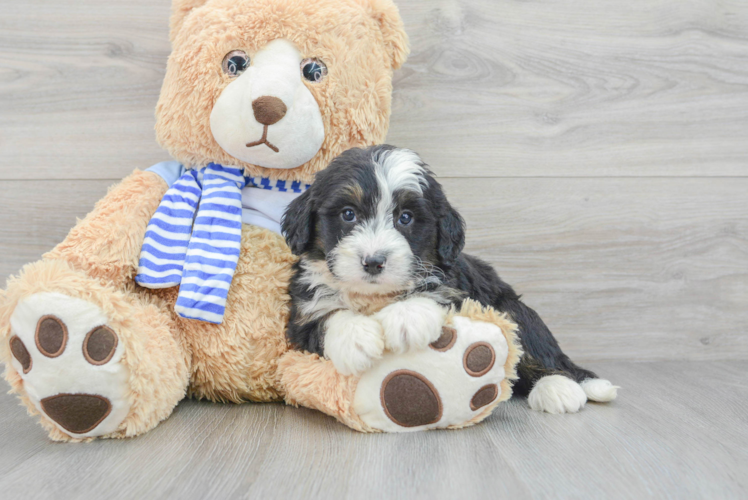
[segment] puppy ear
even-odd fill
[[[403,23],[396,5],[390,0],[354,0],[359,4],[363,6],[371,17],[376,21],[383,35],[384,42],[391,59],[392,69],[398,69],[403,65],[409,53],[408,41],[408,37],[404,30]]]
[[[454,209],[448,201],[440,185],[430,174],[428,177],[428,189],[433,207],[438,219],[437,226],[437,252],[440,262],[440,266],[445,270],[450,269],[463,249],[465,244],[465,224],[463,218],[456,209]]]
[[[186,17],[191,13],[193,9],[197,8],[205,4],[209,0],[173,0],[172,5],[172,12],[170,24],[170,41],[173,43]]]
[[[311,242],[313,225],[312,215],[313,211],[313,200],[311,194],[312,189],[309,189],[291,202],[285,212],[282,218],[281,225],[282,232],[291,251],[296,255],[304,253]]]
[[[441,261],[441,267],[446,270],[451,268],[464,247],[465,243],[465,226],[464,221],[459,213],[447,203],[448,208],[444,214],[440,217],[439,228],[438,254]]]

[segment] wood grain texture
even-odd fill
[[[687,2],[639,0],[607,2],[595,0],[564,1],[552,0],[530,1],[446,0],[431,2],[399,2],[413,44],[413,54],[397,78],[389,141],[443,158],[439,174],[454,176],[685,176],[744,175],[748,172],[748,10],[747,2],[700,0]]]
[[[41,256],[63,240],[78,218],[84,217],[93,207],[95,203],[105,195],[109,186],[116,181],[102,181],[60,180],[58,181],[0,181],[0,262],[0,286],[4,287],[6,279],[12,274],[17,273],[23,265],[38,260]]]
[[[40,427],[25,415],[12,396],[0,395],[0,437],[4,446],[0,459],[0,490],[6,498],[90,498],[91,494],[112,500],[122,498],[404,498],[744,498],[748,493],[748,450],[746,362],[696,362],[640,363],[608,362],[590,366],[623,386],[620,399],[609,405],[588,404],[580,414],[559,416],[531,412],[523,399],[502,404],[486,422],[470,429],[409,434],[369,435],[357,434],[318,412],[272,404],[221,405],[184,401],[173,415],[152,432],[133,440],[101,441],[79,446],[49,443]]]
[[[490,262],[544,318],[568,354],[578,360],[601,359],[653,360],[658,359],[748,359],[748,252],[748,178],[647,178],[547,179],[507,178],[503,179],[445,179],[445,188],[451,200],[465,217],[468,225],[467,251]],[[25,263],[35,260],[63,239],[69,229],[105,192],[111,181],[0,181],[0,213],[7,214],[3,221],[5,235],[0,240],[0,284]]]
[[[442,159],[437,172],[451,176],[731,176],[748,174],[748,4],[740,0],[678,2],[674,0],[580,1],[402,0],[398,2],[414,49],[408,63],[396,75],[390,142]],[[116,179],[166,158],[153,138],[153,114],[168,53],[169,0],[114,2],[106,0],[0,0],[0,171],[0,179]]]
[[[63,1],[32,0],[21,2],[0,0],[0,163],[0,179],[120,179],[135,168],[144,168],[168,158],[156,143],[154,131],[154,111],[170,48],[168,38],[169,1],[138,0],[121,2],[103,0]]]
[[[566,350],[577,359],[748,359],[748,199],[748,178],[719,179],[679,178],[515,179],[450,179],[445,185],[451,200],[467,219],[467,251],[488,260],[543,318]]]

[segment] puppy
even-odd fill
[[[439,337],[447,308],[469,298],[508,314],[518,325],[524,353],[518,367],[519,380],[514,385],[515,394],[528,395],[531,407],[553,413],[577,412],[588,400],[609,401],[615,398],[617,387],[575,364],[565,355],[537,313],[522,302],[511,286],[502,281],[490,265],[475,257],[462,253],[466,231],[462,217],[448,202],[439,183],[419,156],[412,151],[385,145],[346,151],[316,176],[313,186],[289,205],[282,222],[283,232],[292,251],[299,256],[289,288],[292,303],[287,335],[293,347],[329,358],[341,374],[357,374],[366,370],[387,350],[398,353],[424,348]]]

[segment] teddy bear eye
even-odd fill
[[[313,83],[317,83],[326,77],[328,72],[325,64],[320,59],[314,58],[306,58],[301,63],[301,69],[303,77],[307,80]]]
[[[237,76],[243,72],[249,65],[250,61],[249,56],[244,51],[238,50],[232,50],[223,58],[222,67],[224,73],[230,76]]]

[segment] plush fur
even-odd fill
[[[20,277],[9,280],[6,296],[0,308],[0,325],[4,326],[0,333],[0,357],[6,364],[5,376],[11,386],[12,392],[18,393],[31,415],[41,414],[41,423],[52,439],[60,441],[77,440],[62,432],[42,413],[31,402],[26,394],[22,378],[12,365],[7,340],[10,328],[10,317],[19,301],[38,293],[53,292],[88,301],[103,310],[109,319],[108,325],[116,331],[120,342],[124,343],[127,355],[122,359],[129,371],[130,413],[111,437],[126,437],[138,435],[152,428],[171,414],[174,407],[185,395],[191,362],[186,337],[176,330],[164,303],[155,297],[139,296],[88,276],[66,260],[45,260],[25,266]]]
[[[438,306],[458,305],[467,297],[506,313],[518,324],[523,350],[515,392],[526,395],[533,389],[529,402],[533,408],[553,413],[574,412],[582,408],[589,397],[599,402],[615,399],[615,386],[575,364],[564,354],[544,322],[486,262],[462,252],[465,236],[463,219],[447,200],[438,182],[416,153],[387,145],[346,151],[316,177],[313,187],[289,205],[283,226],[291,250],[300,255],[290,287],[292,305],[288,333],[289,340],[296,348],[326,356],[343,373],[361,373],[382,355],[382,345],[394,353],[423,348],[438,337],[442,321]],[[368,264],[376,256],[376,271]]]
[[[178,317],[173,311],[178,288],[155,290],[140,288],[133,281],[146,228],[168,187],[156,173],[136,171],[108,192],[89,215],[79,221],[60,245],[12,278],[0,296],[0,360],[6,365],[5,376],[31,414],[37,414],[52,439],[78,441],[94,437],[117,438],[141,435],[166,418],[184,395],[216,401],[286,401],[320,409],[356,430],[377,431],[354,411],[358,379],[340,375],[328,362],[313,354],[290,351],[284,332],[289,315],[288,286],[296,259],[280,235],[252,225],[243,227],[240,257],[229,293],[223,324],[216,325]],[[309,181],[333,158],[352,146],[369,146],[385,139],[390,110],[392,72],[403,63],[408,49],[398,12],[390,0],[174,0],[171,37],[173,47],[156,113],[156,135],[162,146],[189,169],[215,162],[243,167],[246,173],[278,179]],[[230,76],[223,63],[227,55],[238,49],[252,59],[272,49],[281,45],[288,63],[276,75],[297,79],[292,87],[315,98],[304,102],[319,112],[325,133],[320,148],[309,161],[271,169],[239,160],[220,148],[210,124],[212,112],[227,89],[249,82],[261,68]],[[56,307],[83,302],[107,320],[103,323],[117,338],[122,353],[110,367],[127,374],[113,391],[127,399],[129,412],[120,422],[108,421],[107,432],[72,432],[44,410],[44,399],[70,389],[54,377],[70,366],[86,363],[81,343],[85,331],[79,330],[61,355],[31,367],[35,382],[24,373],[23,356],[18,357],[18,333],[28,340],[23,344],[32,361],[45,354],[34,345],[34,325],[39,325],[51,311],[39,297],[55,297]],[[495,326],[510,349],[505,364],[493,373],[512,378],[517,355],[512,322],[487,307],[456,313]],[[301,62],[316,57],[327,65],[327,76],[319,82],[304,81]],[[500,397],[451,426],[460,427],[484,419],[490,409],[511,393],[502,377]],[[92,381],[107,376],[109,366],[86,366]],[[267,95],[250,96],[247,119],[258,118],[255,102]],[[85,379],[76,382],[75,395],[103,396],[87,390]],[[457,253],[447,245],[438,250],[440,260],[454,259]],[[64,410],[70,418],[78,416],[86,409],[73,406]],[[464,327],[465,338],[480,330],[468,322]],[[269,134],[281,127],[282,120],[269,127]],[[293,102],[283,103],[292,117]],[[37,370],[43,365],[56,367],[48,372]],[[445,221],[446,232],[457,229]],[[293,126],[284,127],[296,139]]]
[[[390,0],[174,0],[171,24],[172,51],[156,112],[158,140],[171,155],[192,169],[213,162],[242,166],[249,175],[308,181],[335,156],[352,146],[373,144],[384,139],[388,125],[393,71],[405,61],[408,43],[396,8]],[[315,358],[306,358],[304,363],[283,363],[284,373],[278,373],[279,362],[289,349],[284,334],[289,311],[287,288],[295,258],[280,235],[254,226],[243,227],[242,252],[230,291],[224,323],[216,325],[180,318],[173,311],[177,288],[162,290],[142,289],[133,282],[146,227],[168,187],[155,173],[137,171],[110,190],[89,215],[77,223],[65,240],[39,261],[24,268],[0,295],[0,359],[6,366],[6,378],[32,414],[40,414],[41,422],[53,439],[77,441],[83,438],[63,431],[28,398],[29,390],[8,345],[13,333],[10,321],[20,301],[46,291],[88,301],[104,312],[125,351],[122,361],[130,373],[125,387],[132,409],[115,432],[100,437],[125,437],[144,433],[166,418],[184,395],[216,401],[282,401],[286,392],[281,380],[294,381],[295,401],[325,400],[325,389],[309,380],[316,373],[306,368]],[[313,96],[324,123],[324,140],[317,154],[304,164],[283,169],[269,169],[239,161],[220,148],[211,132],[210,117],[215,103],[232,80],[221,70],[225,54],[239,48],[252,57],[278,37],[291,42],[301,57],[317,57],[327,65],[328,76],[320,83],[301,82]],[[353,396],[332,380],[342,409]],[[71,348],[58,361],[66,363],[81,351]],[[344,421],[355,428],[355,417]]]
[[[173,48],[156,111],[156,130],[158,141],[176,159],[186,165],[201,166],[213,162],[244,167],[248,175],[268,176],[279,179],[311,182],[313,175],[348,147],[382,142],[386,134],[390,112],[392,72],[403,63],[408,52],[407,41],[397,9],[390,1],[377,0],[309,1],[287,0],[177,0],[174,4],[172,31]],[[293,42],[304,57],[318,57],[328,66],[328,76],[320,84],[304,83],[319,105],[326,135],[320,151],[309,161],[295,169],[267,169],[237,160],[220,147],[211,133],[208,117],[222,92],[231,82],[231,78],[219,70],[224,56],[232,50],[241,49],[251,56],[270,42],[281,38]]]

